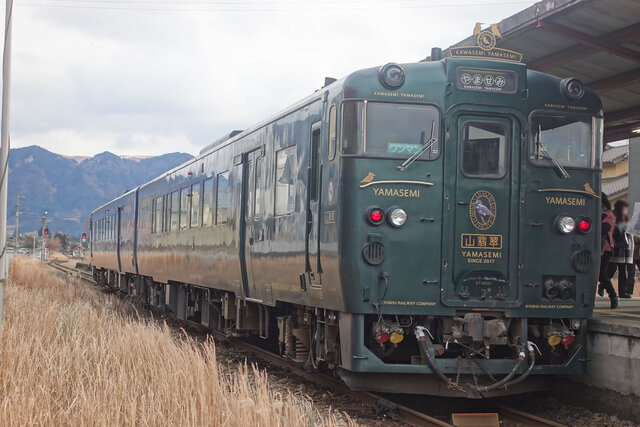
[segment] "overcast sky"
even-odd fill
[[[196,154],[201,147],[234,129],[244,129],[313,92],[323,84],[324,76],[341,77],[352,71],[391,62],[414,62],[428,55],[432,46],[446,47],[470,35],[476,22],[495,23],[535,3],[523,0],[143,0],[14,0],[11,136],[13,148],[35,144],[64,155],[91,155],[108,150],[120,155],[153,155],[178,151]]]

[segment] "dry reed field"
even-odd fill
[[[51,273],[49,269],[37,260],[17,258],[12,261],[9,282],[6,289],[5,321],[0,330],[0,426],[27,425],[94,425],[265,426],[337,425],[339,421],[330,414],[320,414],[308,399],[270,390],[267,374],[252,367],[241,366],[231,371],[222,368],[216,361],[214,342],[197,343],[188,337],[173,333],[169,327],[149,319],[139,319],[132,307],[114,296],[106,295],[84,283],[66,283]]]

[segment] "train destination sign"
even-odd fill
[[[458,89],[465,90],[485,92],[504,93],[515,93],[517,90],[517,76],[515,72],[502,70],[480,69],[460,67],[456,70],[456,85]]]

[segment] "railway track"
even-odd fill
[[[308,372],[301,367],[290,363],[285,359],[260,347],[237,338],[230,337],[221,332],[205,329],[202,325],[189,321],[183,321],[168,315],[176,321],[184,322],[197,330],[210,335],[240,350],[251,353],[258,359],[291,372],[296,376],[332,390],[346,396],[391,418],[398,422],[413,426],[439,427],[470,426],[492,427],[509,426],[545,427],[543,426],[564,427],[562,424],[508,407],[500,406],[497,412],[486,413],[458,414],[452,414],[451,423],[426,414],[373,393],[352,390],[339,380],[330,376]],[[65,274],[67,278],[73,277],[95,285],[94,281],[89,273],[63,264],[64,261],[54,260],[47,262],[49,266],[57,271]],[[166,316],[168,313],[160,313]]]

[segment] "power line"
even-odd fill
[[[83,0],[60,0],[66,4],[59,3],[23,2],[19,5],[37,7],[110,10],[145,11],[187,11],[212,12],[326,12],[360,10],[412,9],[449,8],[498,6],[525,4],[532,4],[534,1],[520,1],[480,3],[436,4],[420,5],[398,5],[397,2],[372,7],[370,3],[360,2],[353,4],[338,2],[343,7],[325,6],[321,4],[304,2],[298,3],[287,2],[283,3],[266,3],[230,2],[220,3],[176,2],[176,5],[195,6],[209,4],[213,7],[156,7],[174,3],[166,2],[143,2],[143,4],[155,7],[141,7],[139,2],[134,3],[125,1],[120,2],[103,0],[102,2],[92,1],[80,2]],[[288,7],[259,8],[254,6],[264,5],[264,4],[276,6],[284,4]],[[110,7],[106,4],[115,4]],[[399,0],[403,1],[414,1],[412,0]],[[294,7],[298,4],[302,7]],[[226,6],[221,8],[217,6]]]

